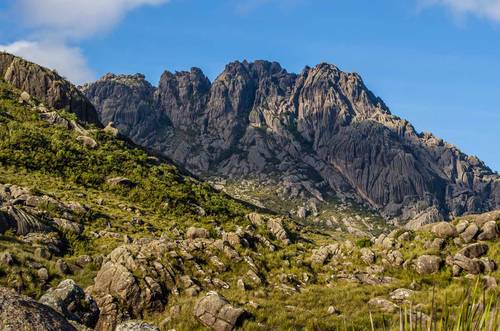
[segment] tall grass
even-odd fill
[[[499,299],[495,291],[489,293],[480,289],[479,278],[474,287],[467,287],[462,295],[461,304],[456,307],[449,307],[446,298],[442,307],[438,307],[435,302],[435,294],[433,290],[432,304],[429,316],[415,309],[412,304],[400,306],[398,325],[388,325],[384,319],[382,330],[417,331],[496,331],[500,330],[500,310],[498,309]],[[376,331],[371,313],[369,314],[372,331]]]

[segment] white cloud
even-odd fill
[[[69,47],[61,43],[26,41],[22,40],[6,45],[0,45],[0,50],[15,54],[26,59],[51,69],[56,69],[58,73],[67,78],[74,83],[79,84],[93,80],[95,77],[94,73],[89,68],[86,60],[79,48]]]
[[[124,17],[127,12],[144,5],[159,5],[168,2],[168,0],[19,0],[15,3],[18,8],[18,13],[22,13],[23,17],[23,21],[25,25],[39,29],[43,32],[51,34],[56,32],[59,36],[76,38],[87,37],[102,31],[106,31],[114,26]]]
[[[95,79],[95,75],[89,67],[87,61],[79,48],[68,46],[79,40],[92,37],[98,34],[107,32],[119,23],[129,11],[144,5],[159,5],[169,2],[169,0],[14,0],[11,14],[17,17],[16,23],[22,27],[30,30],[31,34],[20,40],[7,45],[0,45],[0,49],[19,56],[39,64],[56,70],[71,81],[77,84]]]
[[[459,15],[464,15],[471,14],[494,21],[495,22],[500,22],[500,0],[418,0],[423,6],[427,6],[438,5],[449,8],[454,14]]]

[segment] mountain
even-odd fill
[[[61,103],[59,108],[47,104],[56,100],[81,100],[76,104],[89,105],[89,101],[70,83],[46,68],[14,57],[16,71],[37,73],[23,76],[22,89],[16,87],[19,80],[0,79],[0,330],[51,331],[111,331],[210,330],[219,331],[246,330],[294,330],[415,329],[466,330],[498,330],[500,317],[498,287],[500,271],[497,267],[500,248],[500,210],[422,226],[418,230],[375,228],[381,234],[374,236],[367,232],[349,231],[352,221],[360,221],[373,229],[375,220],[363,210],[343,209],[337,228],[265,211],[233,199],[207,183],[191,177],[165,158],[154,156],[122,136],[111,126],[103,127],[92,119],[91,107],[80,108]],[[158,93],[140,76],[112,77],[127,84],[128,88],[116,87],[131,107],[139,107],[146,115],[157,114],[157,119],[182,122],[185,118],[155,112],[157,105],[138,99]],[[135,121],[144,120],[133,110],[129,117]]]
[[[0,52],[0,77],[6,82],[17,88],[22,90],[44,102],[46,106],[58,109],[63,109],[71,113],[75,113],[81,121],[99,126],[101,125],[94,107],[87,99],[77,88],[54,71],[37,65],[8,53]]]
[[[452,145],[428,133],[419,133],[409,122],[391,114],[387,106],[366,87],[358,74],[341,72],[335,65],[323,63],[313,68],[306,67],[301,74],[290,74],[275,62],[258,61],[230,63],[212,83],[198,68],[174,73],[166,71],[161,77],[158,88],[153,86],[141,75],[106,75],[96,82],[82,87],[82,91],[95,106],[104,125],[111,123],[123,134],[139,144],[162,153],[201,177],[236,188],[236,195],[244,183],[253,182],[254,192],[249,192],[250,200],[266,190],[273,195],[253,200],[266,206],[277,196],[283,201],[293,201],[290,208],[300,205],[314,207],[335,198],[353,201],[375,210],[387,219],[411,220],[416,225],[456,216],[493,210],[500,206],[500,177],[476,157],[466,155]],[[292,211],[303,216],[303,207]]]

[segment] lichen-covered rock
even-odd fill
[[[499,237],[499,232],[498,227],[496,221],[487,221],[481,228],[481,232],[478,237],[479,240],[491,240],[495,239]]]
[[[96,303],[91,296],[87,294],[71,279],[67,279],[60,282],[58,286],[50,289],[40,298],[39,302],[51,307],[69,320],[73,321],[91,328],[95,327],[99,317],[99,309]]]
[[[245,312],[242,308],[235,308],[223,297],[215,292],[208,292],[204,297],[197,302],[194,308],[194,315],[199,322],[215,331],[231,331],[239,323]]]
[[[110,253],[103,263],[96,277],[90,292],[95,299],[101,311],[100,317],[96,329],[102,331],[114,328],[117,324],[127,319],[136,318],[141,318],[145,312],[162,312],[166,303],[169,293],[175,286],[175,280],[176,272],[172,265],[168,262],[171,257],[169,253],[177,244],[161,240],[157,240],[142,244],[129,244],[118,247]]]
[[[76,328],[72,325],[60,314],[50,307],[37,302],[30,298],[16,293],[10,289],[0,287],[0,330],[7,331],[76,331]]]
[[[431,230],[433,234],[439,238],[445,239],[451,237],[455,237],[457,234],[456,228],[453,224],[446,222],[439,222],[434,225],[433,225]]]
[[[360,250],[361,258],[366,264],[370,265],[374,263],[376,258],[376,256],[374,252],[371,249],[367,248],[363,248]]]
[[[474,223],[472,223],[468,225],[460,235],[464,243],[469,243],[474,239],[476,235],[479,231],[479,227]]]
[[[443,262],[441,257],[432,255],[422,255],[417,258],[415,262],[415,268],[418,273],[422,275],[435,273],[439,271]]]
[[[186,238],[190,239],[207,238],[211,235],[210,234],[208,230],[203,228],[191,227],[189,229],[188,227],[186,234]]]
[[[321,266],[323,266],[327,261],[327,260],[336,255],[341,253],[341,248],[339,244],[335,243],[336,244],[325,245],[327,246],[322,246],[317,249],[313,250],[313,252],[311,258],[312,265]]]
[[[487,244],[483,243],[475,243],[467,246],[461,249],[458,253],[463,255],[468,258],[477,258],[482,256],[487,253],[489,248]]]
[[[382,298],[373,298],[368,301],[368,305],[372,306],[380,310],[388,313],[392,313],[396,311],[397,311],[398,307],[397,305],[390,301],[386,299]]]
[[[283,224],[283,220],[279,218],[275,218],[273,219],[269,219],[267,223],[267,226],[269,230],[274,236],[278,240],[285,245],[289,245],[291,242],[288,233]]]

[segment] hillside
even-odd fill
[[[339,330],[398,329],[401,323],[408,329],[421,330],[434,326],[443,330],[473,328],[484,330],[496,330],[500,319],[497,283],[500,279],[497,265],[500,254],[500,212],[496,211],[423,226],[416,231],[397,228],[375,236],[345,229],[348,224],[337,227],[295,219],[242,203],[216,190],[209,184],[190,177],[166,159],[155,157],[120,136],[113,127],[89,123],[70,110],[46,106],[46,96],[35,97],[2,79],[0,85],[0,329],[36,331],[75,330],[121,331],[196,330]],[[373,227],[365,211],[346,208],[335,212]],[[47,69],[25,62],[30,67],[41,73]]]
[[[311,68],[307,67],[299,74],[289,73],[276,62],[257,61],[252,63],[245,62],[231,62],[212,83],[199,69],[173,73],[165,71],[157,87],[152,86],[141,74],[131,76],[108,74],[97,82],[83,86],[82,90],[95,106],[104,125],[111,123],[134,142],[162,153],[196,174],[235,195],[280,212],[302,217],[309,215],[311,220],[327,221],[332,207],[346,202],[359,205],[389,219],[404,223],[412,220],[411,227],[452,217],[497,209],[500,203],[500,177],[475,157],[466,155],[452,145],[428,133],[418,133],[411,124],[390,113],[387,106],[366,87],[358,74],[341,72],[335,65],[323,63]],[[327,214],[317,216],[316,210]]]

